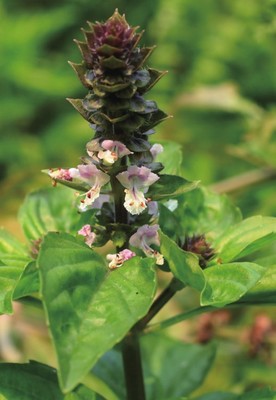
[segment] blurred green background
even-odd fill
[[[154,141],[163,139],[177,141],[182,145],[184,158],[183,175],[191,180],[201,180],[204,185],[211,185],[227,178],[234,177],[257,168],[274,168],[276,164],[276,53],[275,45],[276,31],[276,0],[169,0],[110,0],[106,1],[92,0],[0,0],[1,31],[0,40],[1,57],[0,74],[1,95],[0,100],[0,223],[17,235],[21,236],[16,220],[16,214],[25,194],[31,190],[50,185],[49,180],[39,171],[46,168],[75,166],[84,152],[85,144],[94,135],[88,125],[66,101],[66,97],[83,97],[86,91],[79,82],[66,60],[80,62],[80,55],[73,39],[82,39],[81,27],[86,27],[86,21],[104,21],[118,8],[120,13],[125,13],[129,23],[146,30],[142,42],[148,46],[156,44],[157,48],[149,61],[151,67],[170,71],[150,93],[150,98],[156,100],[161,108],[175,117],[158,126]],[[275,180],[266,180],[262,183],[232,192],[231,196],[245,216],[255,214],[276,215]],[[229,358],[229,354],[238,350],[229,343],[221,350],[227,361],[219,361],[222,378],[216,382],[215,389],[224,388],[230,374],[235,386],[241,381],[250,386],[257,376],[261,383],[270,382],[271,369],[266,370],[262,362],[256,361],[256,368],[262,371],[261,375],[254,370],[247,371],[250,362],[240,356],[247,372],[243,368],[233,373],[234,360]],[[242,325],[253,323],[248,314]],[[214,386],[214,378],[207,388]]]

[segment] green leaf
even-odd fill
[[[22,244],[19,240],[3,228],[0,228],[0,259],[4,262],[3,258],[6,257],[8,258],[4,261],[6,262],[11,261],[12,264],[15,264],[19,266],[24,266],[26,263],[26,259],[28,259],[29,258],[28,253],[26,246]],[[14,256],[14,259],[10,258]]]
[[[201,396],[195,400],[235,400],[237,399],[237,395],[231,393],[221,392],[215,392],[213,393],[209,393],[205,395]]]
[[[276,391],[274,391],[269,388],[265,388],[257,390],[256,390],[245,393],[237,397],[237,400],[275,400],[276,398]]]
[[[41,400],[43,395],[43,400],[96,400],[96,394],[82,385],[78,387],[75,391],[66,396],[62,393],[59,387],[55,370],[47,366],[36,362],[32,361],[28,364],[10,364],[4,363],[0,364],[0,395],[4,396],[4,400]]]
[[[6,313],[11,315],[13,310],[12,305],[13,294],[18,281],[26,265],[30,262],[31,258],[28,254],[26,247],[21,244],[15,237],[8,232],[1,228],[0,233],[0,314]]]
[[[190,286],[200,291],[202,290],[205,285],[205,278],[202,270],[199,264],[197,256],[189,252],[184,251],[172,240],[160,231],[161,247],[160,245],[161,252],[167,261],[172,272],[178,279],[186,285]]]
[[[213,344],[204,346],[193,344],[187,344],[159,334],[150,334],[141,338],[143,362],[146,379],[147,391],[147,399],[151,400],[162,399],[167,399],[173,396],[183,396],[190,393],[200,386],[207,374],[215,357],[215,348]]]
[[[35,261],[31,261],[24,270],[22,274],[17,282],[13,295],[14,300],[39,292],[40,287],[39,276]]]
[[[241,214],[238,208],[232,204],[228,197],[224,195],[217,194],[202,186],[201,186],[188,193],[186,193],[178,199],[178,208],[173,212],[178,220],[183,232],[182,236],[197,234],[205,234],[208,241],[213,241],[224,233],[226,229],[241,221]]]
[[[148,334],[141,337],[141,348],[146,389],[147,399],[150,400],[162,399],[166,400],[172,397],[182,396],[188,394],[200,386],[211,366],[215,355],[215,347],[212,345],[203,346],[195,344],[187,344],[159,334]],[[98,362],[93,369],[93,373],[105,381],[121,400],[126,400],[126,395],[121,352],[116,348],[106,353]]]
[[[204,274],[206,278],[206,285],[201,295],[201,306],[209,305],[223,307],[224,305],[238,301],[243,295],[259,281],[265,272],[265,268],[255,263],[243,262],[224,264],[211,267],[204,270]]]
[[[40,239],[49,231],[65,231],[67,232],[74,231],[77,223],[80,217],[76,209],[73,207],[74,203],[74,192],[67,188],[59,187],[40,190],[32,193],[27,196],[19,212],[19,217],[24,233],[29,240],[36,240]]]
[[[276,218],[270,217],[254,216],[243,221],[226,231],[215,243],[215,248],[219,258],[225,263],[245,256],[256,251],[275,240],[276,236]]]
[[[153,270],[154,260],[135,257],[124,263],[123,267],[111,272],[107,270],[103,258],[83,244],[78,242],[71,235],[65,234],[48,233],[42,245],[38,261],[41,276],[43,300],[48,318],[50,329],[57,355],[61,385],[65,391],[71,390],[93,366],[100,356],[120,341],[137,320],[146,314],[154,297],[156,285],[155,274]]]
[[[168,175],[164,174],[165,175],[160,175],[160,178],[157,182],[150,186],[148,193],[147,191],[147,196],[156,201],[175,197],[192,190],[196,188],[199,182],[197,181],[189,181],[179,176],[172,175]]]
[[[260,280],[246,293],[244,297],[241,298],[241,302],[258,303],[272,304],[276,304],[276,256],[271,256],[273,257],[268,257],[264,259],[258,259],[257,262],[261,265],[267,268],[264,274]]]
[[[13,293],[16,285],[19,278],[22,273],[22,268],[20,267],[1,265],[0,263],[0,314],[12,314],[13,309],[12,306]]]
[[[161,141],[157,142],[159,143],[163,146],[164,150],[164,151],[157,155],[156,160],[158,162],[162,163],[165,167],[163,171],[166,174],[177,175],[181,175],[182,171],[182,160],[183,162],[182,146],[179,144],[174,142],[161,140]]]

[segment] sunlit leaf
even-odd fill
[[[204,273],[206,280],[206,285],[201,295],[201,305],[211,305],[220,307],[238,300],[251,288],[259,281],[265,272],[265,268],[255,263],[242,262],[236,263],[222,264],[205,269]]]
[[[39,268],[41,274],[43,299],[58,360],[61,385],[65,391],[71,390],[93,366],[100,356],[121,340],[138,319],[145,315],[154,297],[156,284],[153,259],[142,259],[135,257],[124,263],[123,267],[111,272],[107,270],[104,259],[85,245],[76,241],[73,237],[67,234],[50,233],[45,237],[38,260]]]
[[[40,239],[49,231],[63,231],[68,232],[73,231],[80,217],[74,205],[74,191],[61,187],[44,189],[32,193],[27,196],[20,210],[19,218],[25,234],[29,240],[36,240]]]
[[[276,239],[276,218],[271,217],[253,216],[255,217],[248,218],[237,224],[228,230],[220,237],[216,240],[215,247],[219,258],[224,263],[241,258],[258,250]]]

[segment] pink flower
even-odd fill
[[[96,236],[96,234],[95,233],[91,231],[91,226],[89,224],[85,224],[78,232],[78,234],[85,237],[85,243],[91,248],[93,243],[94,243]]]
[[[110,260],[109,267],[111,269],[113,269],[121,267],[125,261],[130,259],[136,255],[135,253],[128,249],[125,249],[120,252],[116,254],[108,254],[106,257],[109,262]]]
[[[91,188],[83,195],[78,196],[81,197],[85,196],[81,201],[79,208],[80,211],[85,211],[90,208],[95,200],[99,197],[101,188],[104,185],[109,182],[110,177],[106,174],[98,169],[94,164],[90,164],[86,165],[78,165],[78,168],[71,168],[69,171],[71,176],[76,179],[83,182],[88,184]]]
[[[150,169],[146,167],[130,166],[126,171],[120,173],[116,176],[119,181],[125,188],[125,200],[124,205],[127,210],[133,215],[141,213],[146,207],[147,201],[144,195],[148,190],[149,186],[156,182],[159,178],[157,174],[152,173]]]
[[[103,164],[107,165],[111,165],[119,159],[126,155],[133,154],[124,144],[118,141],[108,140],[104,140],[100,145],[99,139],[94,139],[87,144],[87,151],[88,155],[94,158],[96,152],[98,159],[102,160]]]
[[[156,224],[151,226],[148,225],[144,225],[138,229],[136,233],[131,236],[129,241],[130,245],[140,249],[144,252],[146,256],[156,258],[156,265],[164,265],[164,260],[163,255],[158,252],[150,247],[152,244],[160,247],[160,241],[158,233],[159,225]]]

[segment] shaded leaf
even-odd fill
[[[212,393],[209,393],[205,395],[201,396],[195,399],[198,400],[235,400],[237,399],[237,395],[235,394],[223,392],[216,392]]]
[[[147,398],[149,400],[163,399],[163,400],[188,394],[200,386],[211,366],[215,355],[215,347],[211,345],[204,346],[192,344],[187,344],[159,334],[149,334],[141,337],[140,343],[141,347]],[[93,372],[108,384],[121,400],[125,400],[126,396],[122,358],[119,347],[109,351],[101,358],[95,366]],[[172,366],[177,366],[177,368],[172,368]]]
[[[160,200],[172,198],[194,189],[198,186],[199,181],[189,181],[179,176],[171,175],[167,175],[163,174],[165,175],[160,175],[160,179],[155,183],[151,185],[147,194],[151,199],[156,200]]]
[[[23,271],[21,267],[1,265],[0,263],[0,314],[12,314],[13,309],[12,306],[13,293],[18,280]]]
[[[43,400],[96,400],[95,393],[89,389],[81,385],[73,392],[66,396],[62,393],[58,385],[56,371],[52,368],[37,362],[32,361],[28,364],[10,364],[4,363],[0,364],[0,394],[3,395],[5,400],[41,400],[43,395]]]
[[[77,242],[71,235],[50,233],[44,239],[38,261],[41,275],[43,300],[48,318],[51,333],[58,357],[60,379],[62,386],[65,391],[71,390],[83,377],[95,363],[100,356],[121,340],[138,319],[145,315],[154,297],[156,284],[155,273],[152,268],[154,264],[154,259],[142,259],[135,257],[125,263],[123,267],[109,273],[102,257],[83,244]]]
[[[206,278],[206,285],[201,295],[201,306],[209,305],[221,307],[227,304],[238,301],[243,295],[259,281],[265,272],[265,268],[255,263],[242,262],[238,263],[232,263],[219,265],[205,269],[204,274]]]
[[[190,286],[200,291],[202,290],[205,285],[205,279],[204,274],[199,264],[197,256],[189,252],[183,250],[172,240],[160,231],[161,247],[160,245],[161,252],[167,261],[172,272],[178,279],[186,285]]]

